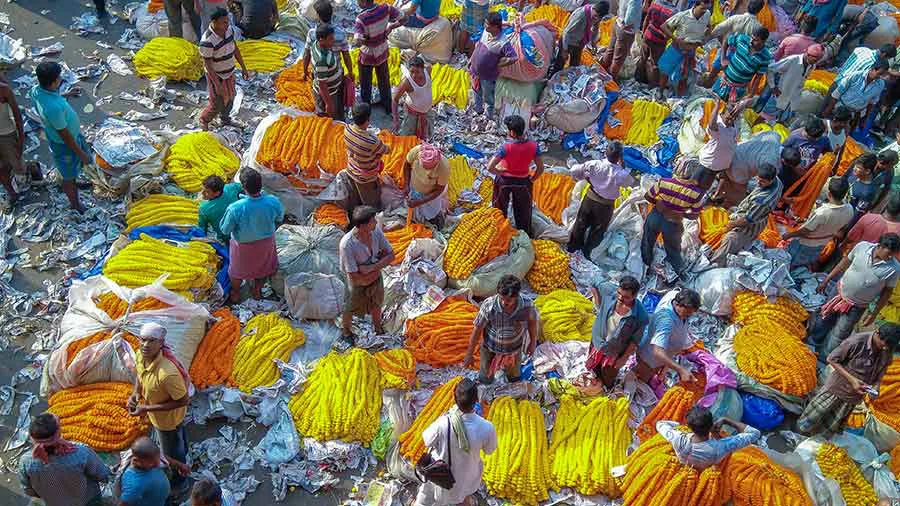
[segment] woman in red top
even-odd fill
[[[513,212],[516,227],[531,235],[532,192],[532,181],[541,175],[544,169],[539,148],[536,142],[529,140],[525,137],[525,120],[516,114],[505,118],[504,123],[508,130],[511,140],[500,147],[487,166],[488,171],[496,175],[493,189],[492,206],[500,210],[506,216],[510,200],[512,200]],[[533,162],[536,168],[533,176],[530,175],[530,167]]]

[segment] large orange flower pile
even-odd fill
[[[311,112],[315,110],[314,101],[311,78],[303,79],[302,62],[299,62],[283,71],[274,79],[275,93],[275,98],[279,103],[296,108],[303,111],[307,111]]]
[[[471,212],[464,215],[450,237],[444,259],[444,269],[449,277],[457,279],[466,279],[478,267],[508,251],[510,241],[516,232],[509,222],[498,209],[490,207],[484,207]]]
[[[707,207],[702,210],[699,216],[699,237],[702,242],[710,246],[713,250],[718,249],[726,232],[725,227],[729,220],[729,216],[727,211],[720,207]]]
[[[575,181],[569,176],[564,174],[544,173],[534,181],[532,193],[534,202],[543,213],[552,219],[558,224],[562,224],[562,213],[569,204],[569,197],[575,185]]]
[[[98,452],[119,451],[128,448],[136,438],[146,434],[150,428],[145,416],[135,417],[128,413],[126,405],[134,387],[130,383],[116,382],[100,382],[61,390],[50,396],[48,411],[59,417],[62,438],[86,444]]]
[[[382,174],[385,176],[390,176],[391,180],[395,183],[398,189],[405,189],[407,184],[403,173],[403,169],[407,155],[412,148],[419,144],[419,139],[415,136],[401,136],[395,135],[386,130],[382,130],[378,136],[385,144],[391,147],[391,152],[385,155],[382,159],[384,166]]]
[[[732,493],[733,506],[813,506],[813,502],[806,492],[802,479],[795,473],[776,464],[759,448],[751,446],[732,453],[725,466],[725,475]]]
[[[878,420],[890,426],[895,430],[900,431],[900,359],[895,358],[888,367],[879,386],[879,395],[875,398],[867,398],[867,404],[870,409]]]
[[[190,377],[195,386],[199,389],[203,389],[209,386],[226,384],[234,386],[235,384],[231,376],[233,367],[233,359],[236,346],[241,334],[240,321],[229,309],[223,308],[213,312],[212,316],[218,319],[211,327],[201,342],[190,366]]]
[[[422,435],[423,431],[433,423],[441,416],[445,414],[454,403],[454,391],[457,385],[464,377],[458,376],[443,384],[435,389],[422,411],[417,415],[413,423],[408,430],[399,436],[398,440],[400,444],[400,453],[411,462],[415,463],[425,453],[426,449]]]
[[[347,211],[339,206],[329,203],[321,204],[314,212],[313,217],[316,223],[324,225],[334,225],[340,228],[343,228],[347,226],[349,222]]]
[[[435,310],[407,321],[405,331],[406,340],[405,344],[417,361],[435,367],[443,367],[462,364],[474,326],[473,321],[478,312],[478,307],[460,298],[450,297],[442,302]],[[478,367],[480,346],[476,346],[474,352],[473,367]]]
[[[411,243],[414,239],[429,238],[433,237],[431,229],[421,224],[414,223],[393,231],[386,232],[385,236],[395,253],[395,258],[390,265],[396,265],[401,263],[405,257],[406,252]]]
[[[687,413],[703,395],[705,384],[705,380],[698,380],[691,383],[679,383],[668,389],[654,408],[646,415],[637,429],[636,434],[641,441],[646,441],[657,434],[656,425],[658,421],[672,421],[684,423]]]
[[[293,117],[285,115],[274,122],[266,131],[256,157],[257,162],[272,170],[285,174],[309,178],[319,178],[321,173],[320,169],[330,174],[335,174],[346,167],[346,145],[344,139],[344,124],[327,118],[315,116],[303,116]]]

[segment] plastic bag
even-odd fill
[[[743,414],[741,421],[762,431],[767,431],[772,430],[779,426],[784,420],[784,411],[777,402],[759,397],[750,393],[743,392],[740,394],[743,404]]]
[[[520,231],[511,239],[508,253],[500,256],[477,268],[470,277],[462,280],[450,279],[448,284],[453,288],[470,290],[472,295],[476,297],[487,297],[496,293],[497,283],[502,276],[510,274],[523,279],[535,261],[535,253],[531,240],[524,231]]]
[[[727,316],[731,314],[734,296],[739,287],[736,282],[740,270],[733,268],[715,268],[704,272],[694,279],[692,288],[700,294],[701,300],[701,310],[717,316]]]
[[[444,16],[439,18],[423,28],[398,27],[391,31],[389,37],[390,46],[399,48],[403,50],[411,50],[417,52],[427,63],[449,63],[454,45],[452,25]]]
[[[287,304],[291,313],[295,318],[303,320],[330,320],[339,316],[343,310],[345,287],[343,280],[338,276],[310,272],[298,272],[288,276],[284,282],[284,290]]]
[[[535,239],[541,239],[554,241],[561,244],[566,244],[569,239],[569,230],[564,226],[559,225],[539,210],[537,206],[533,206],[532,211],[532,222],[531,220],[532,232]]]
[[[278,405],[278,417],[275,423],[271,426],[266,434],[260,441],[255,450],[268,465],[273,469],[280,465],[291,461],[300,451],[301,446],[299,437],[294,425],[291,412],[287,409],[287,402],[281,401]]]
[[[60,338],[45,367],[41,388],[42,395],[47,395],[61,389],[98,382],[111,381],[134,381],[134,353],[121,336],[90,345],[77,353],[71,363],[67,364],[67,348],[70,343],[98,332],[112,330],[122,330],[137,335],[142,325],[151,322],[158,323],[167,329],[166,342],[181,363],[189,368],[199,343],[205,334],[209,313],[203,306],[189,302],[180,296],[164,288],[158,281],[150,285],[133,290],[120,286],[101,275],[79,282],[75,281],[69,291],[69,305],[59,324]],[[93,298],[111,291],[124,301],[129,301],[152,297],[168,304],[169,308],[131,313],[117,320],[113,320],[95,304]]]
[[[545,76],[554,57],[555,43],[557,31],[553,24],[545,20],[541,20],[536,22],[523,24],[519,30],[522,34],[514,33],[511,37],[511,42],[517,54],[516,62],[500,69],[500,76],[522,82],[536,82]],[[528,38],[533,46],[529,52],[530,58],[526,56],[526,49]]]
[[[140,195],[148,192],[143,190],[149,186],[159,186],[158,178],[164,170],[164,163],[170,147],[186,131],[157,131],[151,132],[160,145],[158,151],[145,159],[130,165],[124,171],[107,172],[100,168],[95,163],[84,167],[85,174],[93,184],[94,191],[111,198],[117,198],[127,195]]]
[[[275,233],[276,246],[279,267],[272,279],[273,290],[281,297],[284,293],[284,280],[292,274],[303,272],[308,273],[317,273],[344,277],[341,270],[338,250],[340,241],[343,236],[343,232],[335,227],[292,225],[282,225]]]
[[[604,85],[604,73],[596,68],[579,66],[570,68],[557,73],[548,82],[541,95],[541,103],[547,106],[544,115],[545,122],[566,132],[580,132],[597,120],[605,106],[607,97]],[[577,91],[569,88],[584,79],[587,81]],[[570,91],[562,95],[556,91],[561,87]]]
[[[879,48],[883,45],[888,44],[893,45],[898,37],[900,37],[900,29],[898,29],[898,22],[893,16],[878,16],[878,26],[870,33],[865,37],[863,45],[870,48]]]
[[[740,420],[745,412],[743,404],[742,397],[736,389],[727,387],[721,387],[718,392],[715,400],[709,409],[715,419],[726,417],[736,420]]]
[[[846,450],[848,455],[858,464],[867,481],[873,484],[878,499],[893,499],[900,498],[900,486],[886,463],[890,462],[890,455],[886,453],[879,455],[878,450],[867,438],[846,432],[833,436],[830,442]]]
[[[131,16],[131,22],[135,23],[135,28],[141,37],[148,40],[157,37],[169,37],[168,20],[164,10],[154,13],[148,13],[148,4],[144,3],[135,9]]]
[[[890,426],[882,422],[871,412],[867,413],[864,425],[864,433],[865,438],[872,442],[879,452],[889,452],[895,447],[900,445],[900,434]]]
[[[810,439],[803,442],[798,449],[791,453],[783,453],[774,451],[767,448],[761,448],[774,463],[796,473],[802,478],[805,490],[816,506],[846,506],[838,483],[832,479],[826,478],[818,471],[818,467],[815,463],[815,455],[820,443]]]

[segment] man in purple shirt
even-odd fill
[[[479,115],[483,112],[485,102],[487,105],[487,115],[492,118],[494,114],[494,98],[496,81],[499,76],[500,68],[516,62],[516,53],[510,42],[501,36],[502,28],[502,19],[499,13],[494,12],[489,14],[485,24],[485,29],[480,40],[476,45],[470,61],[469,70],[473,77],[473,85],[475,92],[475,110]]]

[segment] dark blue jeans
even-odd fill
[[[681,251],[681,240],[683,233],[683,227],[681,223],[667,220],[660,212],[654,209],[647,217],[644,223],[641,245],[641,254],[644,264],[649,267],[652,262],[654,248],[658,234],[662,234],[664,248],[669,262],[679,276],[683,269],[683,261]]]
[[[808,338],[810,344],[814,345],[818,356],[818,360],[823,363],[827,363],[827,356],[844,341],[852,332],[867,308],[854,306],[847,313],[839,313],[833,312],[824,318],[819,314],[817,314]]]
[[[178,427],[170,431],[164,431],[154,427],[154,433],[162,450],[163,455],[170,457],[182,463],[187,463],[188,444],[186,434],[185,425],[183,421]],[[171,479],[171,483],[173,490],[177,490],[187,479],[176,472],[174,472]]]

